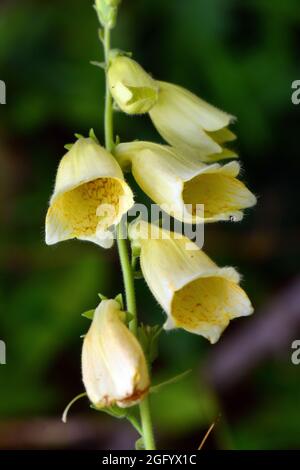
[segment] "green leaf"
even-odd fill
[[[127,417],[127,411],[125,408],[121,408],[116,405],[112,405],[112,406],[101,409],[100,411],[102,411],[108,414],[113,417],[117,418],[118,419],[123,419]]]
[[[82,134],[76,133],[74,135],[77,139],[84,138],[84,136]]]
[[[91,61],[90,60],[90,64],[100,68],[104,70],[106,69],[106,65],[105,62]]]
[[[139,409],[136,405],[129,408],[127,408],[127,413],[126,417],[127,419],[132,425],[138,433],[142,436],[143,434],[142,427],[140,423],[140,416]]]
[[[101,301],[109,299],[107,297],[100,293],[98,293],[98,295],[101,300]]]
[[[125,321],[128,325],[134,318],[134,315],[127,311],[124,311],[125,315]]]
[[[89,137],[94,140],[98,145],[99,141],[95,133],[93,128],[91,128],[89,132]]]
[[[138,407],[135,405],[129,408],[122,408],[116,405],[114,405],[107,407],[101,408],[97,408],[95,405],[91,404],[90,407],[95,410],[98,411],[103,412],[117,419],[127,419],[132,425],[139,434],[142,435],[142,429],[139,420],[139,414]]]
[[[115,298],[115,300],[119,303],[121,310],[124,310],[124,305],[123,296],[121,292],[120,294],[118,294]]]
[[[64,145],[64,147],[66,150],[70,150],[74,144],[71,143],[69,144]]]
[[[141,325],[138,329],[138,337],[147,358],[151,365],[158,356],[158,343],[159,337],[163,329],[160,325],[151,326],[147,325]]]
[[[182,380],[193,371],[190,369],[169,379],[165,381],[151,387],[150,389],[150,393],[157,393],[163,388],[166,386],[174,384]]]
[[[95,309],[91,309],[93,310],[89,310],[81,314],[81,316],[82,316],[88,319],[92,320],[94,315]]]

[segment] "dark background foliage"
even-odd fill
[[[258,196],[258,206],[239,224],[218,224],[207,227],[205,233],[205,250],[220,264],[236,265],[244,276],[243,285],[253,301],[256,311],[252,318],[235,321],[216,346],[210,346],[204,339],[179,331],[163,336],[160,346],[161,355],[155,370],[155,382],[191,368],[189,377],[153,396],[154,419],[161,447],[196,449],[211,422],[221,415],[207,444],[207,448],[265,449],[300,448],[300,411],[299,404],[300,368],[291,363],[291,344],[300,334],[299,225],[299,108],[291,103],[291,83],[299,77],[300,8],[298,0],[147,0],[123,0],[113,41],[115,46],[134,53],[134,57],[157,78],[181,84],[218,106],[237,116],[238,147],[244,167],[244,179]],[[0,365],[0,448],[132,448],[136,435],[127,424],[91,410],[85,400],[75,406],[67,425],[60,424],[60,415],[66,403],[82,389],[80,370],[81,335],[88,327],[88,321],[79,314],[97,305],[97,292],[114,295],[122,289],[116,250],[104,251],[90,244],[71,241],[52,247],[44,246],[44,218],[58,162],[64,152],[63,145],[72,141],[74,132],[86,134],[92,126],[103,142],[103,71],[89,64],[89,60],[102,60],[102,52],[97,39],[97,20],[90,1],[82,0],[2,0],[0,6],[0,78],[7,83],[7,104],[1,106],[0,147],[0,262],[0,338],[7,344],[7,365]],[[116,127],[121,139],[159,139],[147,117],[128,117],[116,114]],[[151,323],[162,322],[164,316],[141,280],[138,289],[139,308],[143,319]]]

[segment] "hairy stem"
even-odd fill
[[[123,275],[126,297],[126,303],[128,312],[132,314],[133,318],[129,325],[131,330],[136,337],[138,324],[134,280],[134,275],[131,264],[127,242],[123,234],[122,223],[120,223],[117,232],[117,241],[120,261]],[[104,118],[105,126],[105,144],[106,148],[109,152],[113,152],[114,146],[113,115],[112,101],[107,78],[107,72],[109,65],[110,43],[110,30],[107,26],[104,30],[104,38],[103,42],[104,46],[105,61],[106,67],[106,85],[105,108],[105,114]],[[155,444],[150,409],[149,399],[147,396],[140,405],[140,414],[141,418],[143,439],[146,450],[155,450]]]

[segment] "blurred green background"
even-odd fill
[[[179,332],[164,334],[160,343],[160,358],[155,368],[155,382],[192,368],[188,378],[152,397],[154,420],[160,448],[197,449],[208,427],[219,416],[215,429],[207,441],[206,449],[300,449],[300,368],[291,363],[291,342],[300,338],[299,222],[299,108],[291,103],[291,83],[299,78],[300,5],[298,0],[159,0],[123,0],[113,40],[114,46],[134,53],[134,57],[157,78],[183,85],[214,104],[237,116],[238,148],[244,168],[243,178],[260,199],[241,224],[218,224],[205,228],[205,250],[220,264],[237,266],[244,276],[243,285],[253,301],[256,311],[253,317],[234,322],[217,345],[211,346],[202,338]],[[44,243],[44,220],[58,162],[64,152],[63,145],[72,141],[74,132],[86,134],[92,126],[103,142],[104,77],[101,70],[89,64],[91,60],[102,60],[102,52],[97,39],[97,20],[90,0],[0,0],[0,78],[7,84],[7,105],[1,105],[0,148],[0,277],[0,337],[7,345],[7,365],[0,365],[0,448],[97,448],[112,449],[133,447],[136,434],[127,424],[91,410],[84,399],[73,407],[67,425],[60,423],[60,415],[67,402],[82,389],[80,370],[81,335],[88,329],[88,321],[79,314],[96,306],[98,292],[113,296],[123,289],[116,250],[104,251],[91,244],[72,241],[48,248]],[[137,138],[159,140],[147,117],[128,117],[116,114],[116,130],[123,141]],[[138,303],[142,318],[150,323],[163,322],[164,315],[142,281],[138,282]]]

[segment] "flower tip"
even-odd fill
[[[140,401],[148,391],[150,383],[146,360],[140,344],[124,322],[124,313],[121,309],[120,303],[114,299],[102,300],[96,310],[90,328],[84,339],[82,354],[82,369],[83,381],[90,401],[99,409],[116,404],[121,407],[128,407]]]
[[[249,192],[252,194],[249,197],[249,202],[250,206],[248,207],[252,207],[256,205],[258,201],[257,196],[253,193]]]
[[[108,71],[108,81],[111,93],[115,101],[121,110],[128,114],[143,114],[149,112],[150,110],[155,104],[158,98],[158,86],[151,76],[146,73],[145,71],[137,62],[130,58],[125,56],[118,55],[111,60],[111,64]]]

